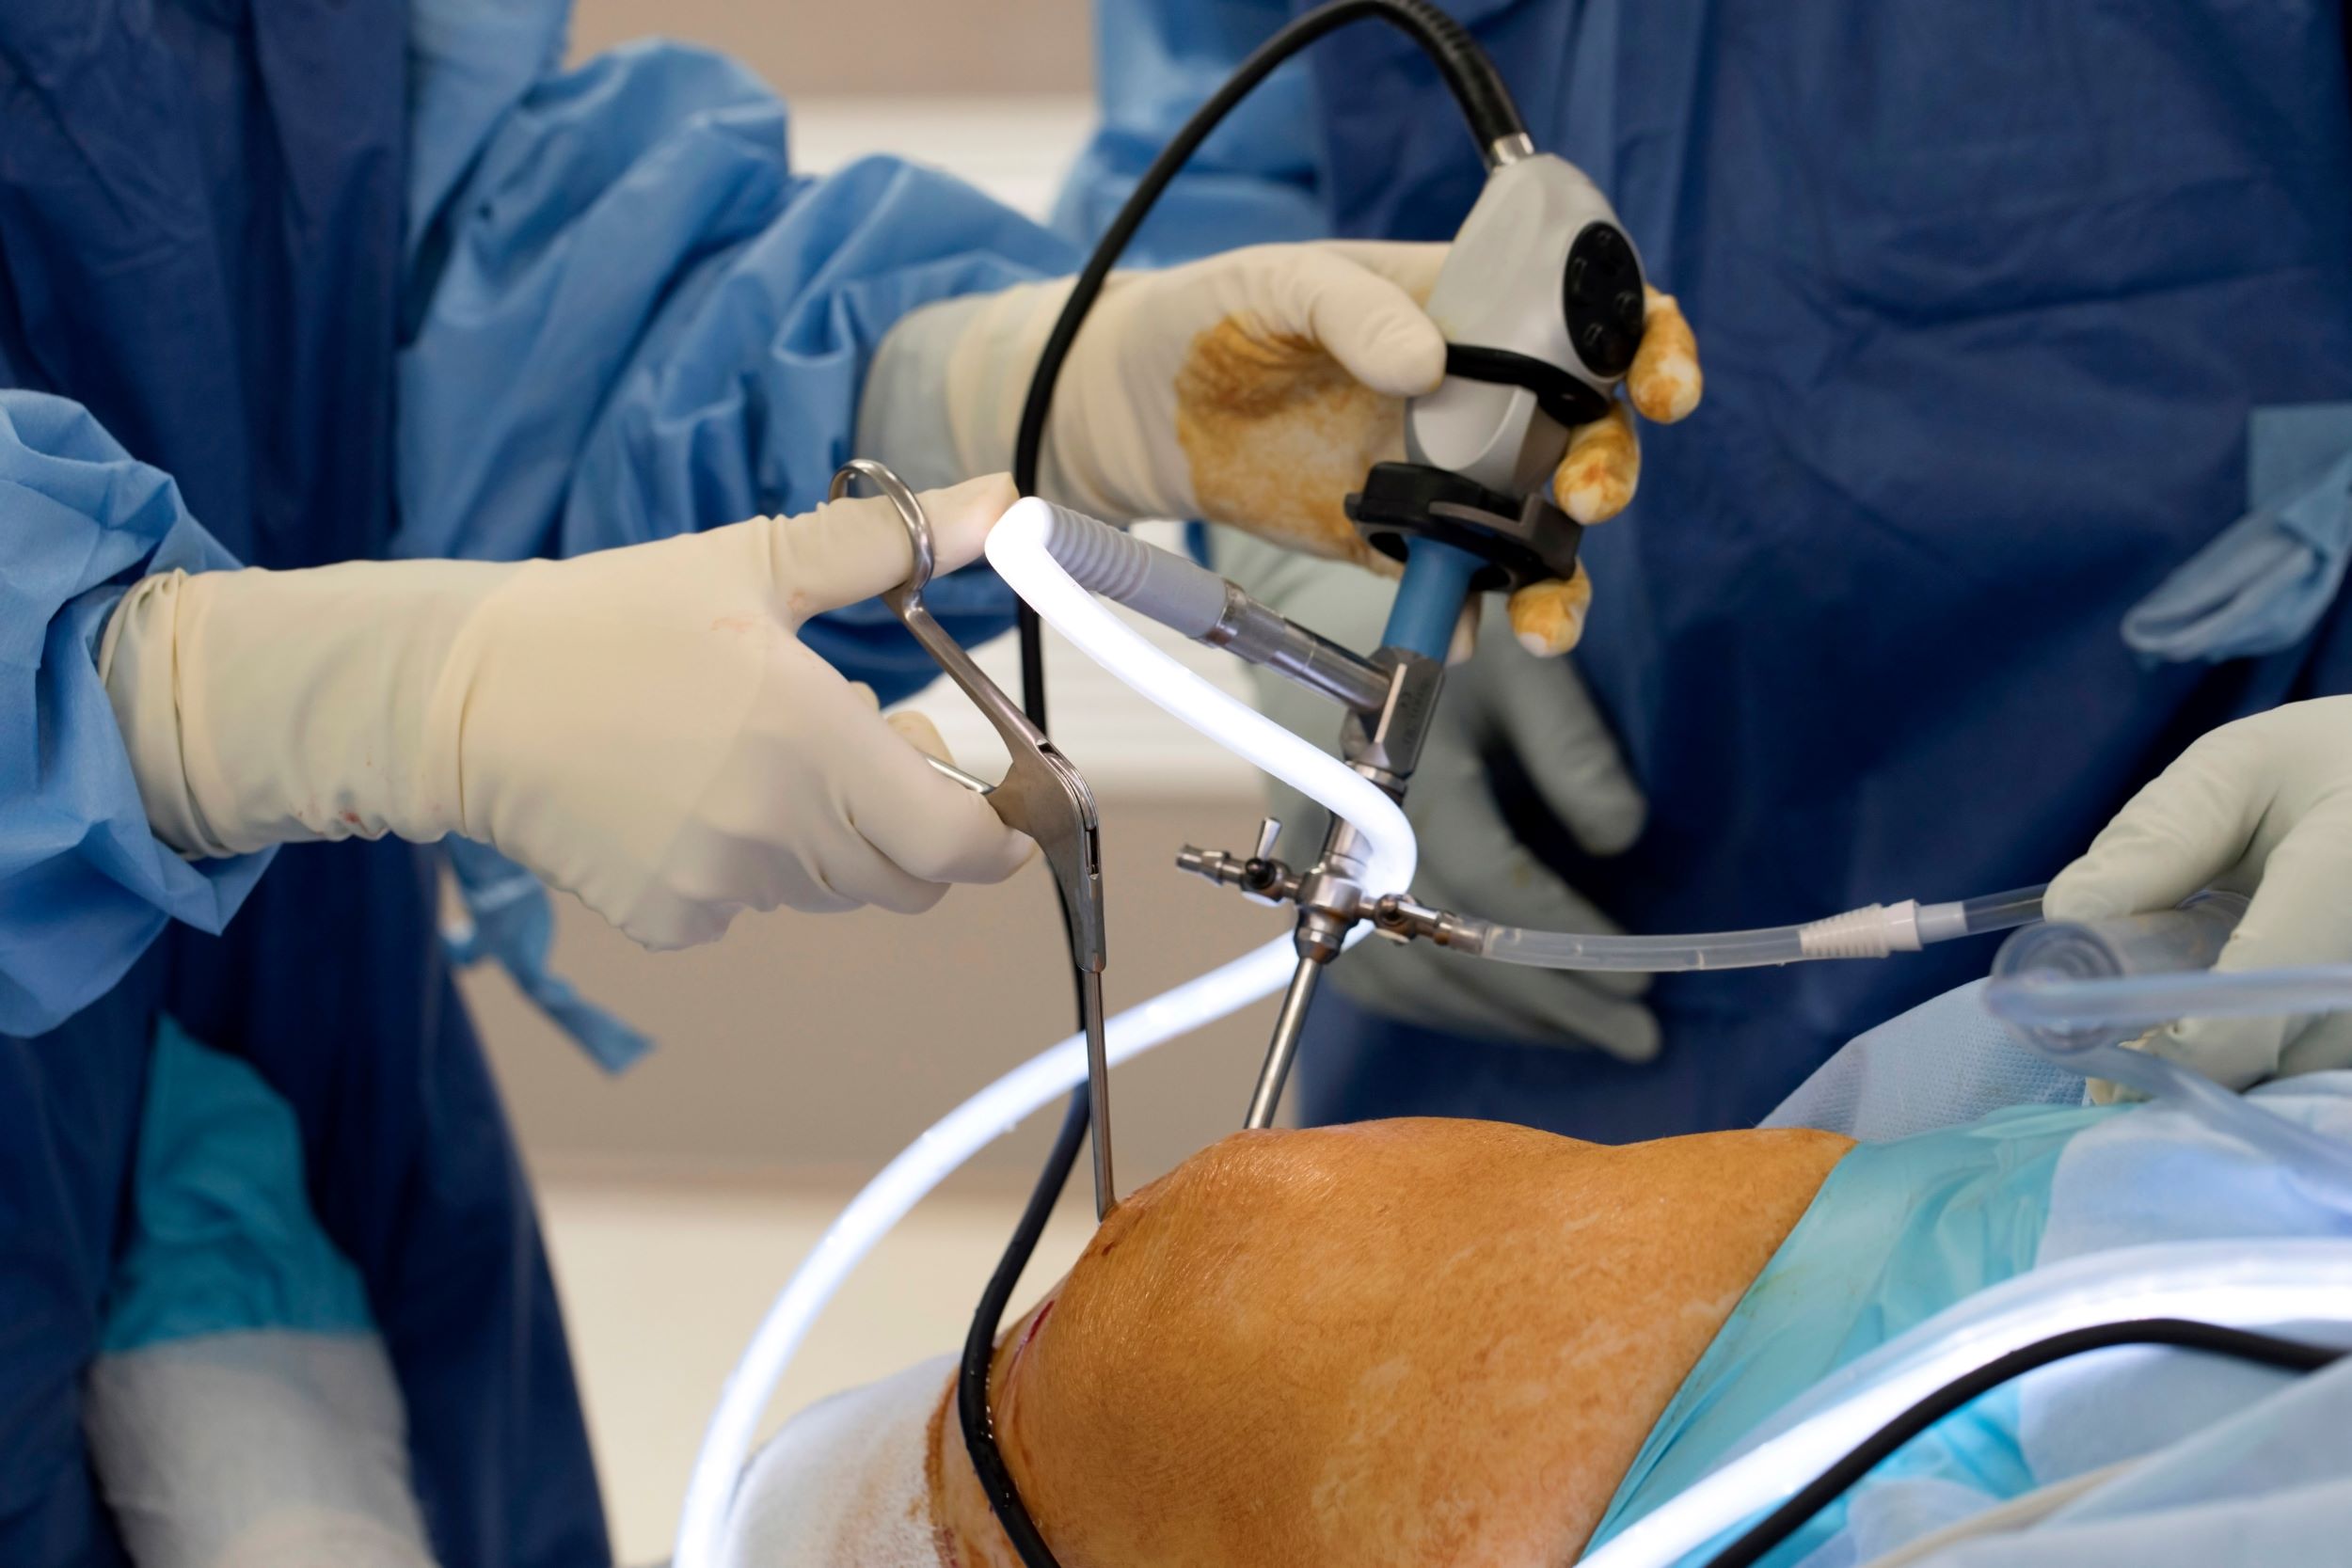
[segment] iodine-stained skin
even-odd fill
[[[999,1441],[1032,1514],[1065,1568],[1408,1568],[1565,1563],[1581,1549],[1653,1422],[1851,1141],[1812,1131],[1735,1132],[1608,1148],[1496,1123],[1414,1118],[1312,1131],[1240,1132],[1123,1202],[1058,1288],[999,1340],[993,1387]],[[964,1568],[1018,1568],[966,1460],[948,1402],[933,1418],[930,1487],[942,1560]]]

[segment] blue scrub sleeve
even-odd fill
[[[1101,235],[1160,149],[1247,55],[1290,19],[1288,0],[1096,0],[1098,102],[1103,119],[1060,194],[1053,220],[1057,230],[1089,244]],[[1170,263],[1245,245],[1326,238],[1332,230],[1312,80],[1304,60],[1293,60],[1258,87],[1211,135],[1164,194],[1127,252],[1134,262]]]
[[[235,911],[267,863],[266,854],[189,863],[153,837],[95,659],[106,619],[130,584],[154,571],[219,569],[238,563],[193,520],[169,476],[136,461],[77,403],[45,394],[0,389],[0,1035],[43,1034],[112,988],[172,917],[215,933]]]
[[[925,303],[1074,271],[1075,246],[947,176],[888,158],[868,158],[821,179],[789,167],[786,106],[747,71],[722,56],[664,43],[628,46],[568,71],[541,75],[494,115],[501,76],[480,60],[458,78],[459,38],[417,87],[420,104],[442,104],[446,121],[417,126],[419,171],[463,169],[428,217],[431,233],[416,253],[400,372],[399,554],[507,559],[608,547],[818,504],[834,468],[854,452],[856,409],[866,370],[884,333]],[[848,675],[873,683],[886,701],[924,684],[936,671],[892,621],[868,609],[812,623],[805,638]],[[1010,624],[1011,595],[986,574],[938,586],[934,607],[961,640],[984,638]],[[539,47],[527,27],[501,34],[516,52]]]

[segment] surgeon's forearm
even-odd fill
[[[189,859],[243,853],[283,842],[390,834],[428,842],[457,827],[463,808],[455,740],[463,692],[442,689],[449,653],[482,597],[516,568],[493,562],[354,562],[310,570],[157,574],[135,584],[109,619],[99,666],[151,826],[160,839]]]
[[[918,490],[960,482],[977,474],[1010,471],[1026,390],[1073,280],[1060,279],[934,303],[907,314],[883,338],[869,368],[855,423],[857,450],[886,464]],[[1099,515],[1112,509],[1062,466],[1057,441],[1048,439],[1041,455],[1041,487],[1046,495]]]

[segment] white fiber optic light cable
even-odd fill
[[[691,1472],[674,1554],[674,1568],[716,1568],[733,1497],[763,1411],[811,1326],[849,1274],[900,1218],[976,1152],[1081,1082],[1086,1070],[1083,1037],[1072,1036],[983,1088],[919,1136],[862,1189],[822,1236],[772,1304],[723,1386]],[[1044,549],[1051,511],[1043,501],[1024,499],[991,532],[986,554],[1001,577],[1057,630],[1117,678],[1194,729],[1297,789],[1362,832],[1371,847],[1366,882],[1374,893],[1407,890],[1418,860],[1416,839],[1399,806],[1368,780],[1154,648],[1071,578]],[[1106,1031],[1109,1060],[1116,1065],[1281,990],[1297,959],[1286,935],[1110,1019]],[[1360,924],[1350,934],[1350,942],[1371,930]]]
[[[987,537],[986,558],[1001,578],[1047,622],[1123,684],[1192,728],[1308,796],[1363,832],[1372,845],[1364,885],[1369,897],[1408,892],[1417,863],[1417,842],[1401,808],[1385,792],[1312,744],[1228,694],[1147,641],[1066,573],[1045,549],[1056,508],[1044,500],[1028,497],[1009,510]]]
[[[1742,1451],[1580,1560],[1580,1568],[1668,1568],[1780,1503],[1917,1402],[1999,1357],[2051,1336],[2104,1323],[2145,1318],[2183,1318],[2244,1328],[2352,1320],[2352,1241],[2287,1239],[2170,1243],[2118,1249],[2053,1264],[1982,1291],[1832,1375],[1745,1442]]]

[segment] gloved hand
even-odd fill
[[[911,571],[911,544],[889,502],[863,499],[565,561],[354,562],[310,571],[156,575],[135,585],[108,622],[100,665],[154,831],[183,855],[227,855],[288,841],[393,834],[422,843],[454,832],[491,844],[653,948],[712,941],[740,910],[929,909],[951,882],[1001,880],[1031,849],[982,800],[933,771],[916,749],[945,755],[937,732],[913,715],[882,721],[870,689],[849,683],[795,635],[807,618],[891,588]],[[1014,493],[1001,474],[925,497],[942,573],[972,560]]]
[[[2222,726],[2201,738],[2133,799],[2046,891],[2043,909],[2053,919],[2086,920],[2168,909],[2208,885],[2248,894],[2250,905],[2215,966],[2231,972],[2352,960],[2352,696],[2295,703]],[[2169,1026],[2144,1042],[2145,1048],[2198,1069],[2229,1087],[2242,1088],[2267,1077],[2352,1066],[2352,1014],[2318,1017],[2188,1020]]]
[[[1470,658],[1454,663],[1405,804],[1422,849],[1414,894],[1428,904],[1533,929],[1613,931],[1617,927],[1519,842],[1494,796],[1487,760],[1498,752],[1512,752],[1549,809],[1589,852],[1611,855],[1631,845],[1645,824],[1645,804],[1573,666],[1566,659],[1533,657],[1489,618]],[[1578,974],[1487,962],[1422,942],[1401,945],[1372,937],[1333,963],[1328,983],[1385,1016],[1472,1035],[1550,1045],[1591,1044],[1632,1062],[1654,1057],[1660,1042],[1656,1020],[1639,1000],[1648,977],[1634,974]],[[1219,529],[1212,537],[1215,565],[1259,598],[1334,640],[1360,649],[1377,645],[1391,594],[1390,584],[1367,573],[1310,560],[1248,536]],[[1263,710],[1295,732],[1335,751],[1343,714],[1337,705],[1274,674],[1252,668]],[[1275,813],[1284,823],[1281,855],[1296,866],[1311,862],[1326,829],[1326,813],[1295,792],[1270,781]]]
[[[1446,254],[1440,245],[1331,244],[1253,246],[1161,272],[1115,273],[1080,332],[1056,391],[1042,458],[1040,486],[1048,497],[1115,522],[1166,516],[1224,522],[1304,552],[1394,571],[1360,542],[1342,505],[1375,463],[1403,457],[1403,398],[1430,391],[1442,377],[1446,341],[1422,308]],[[909,314],[882,341],[859,412],[859,446],[928,483],[1009,465],[1029,377],[1072,284],[1066,279],[941,303]],[[1575,433],[1552,483],[1557,502],[1579,522],[1599,522],[1624,509],[1638,482],[1639,452],[1632,424],[1622,405]],[[1702,385],[1693,335],[1672,298],[1651,291],[1645,337],[1626,382],[1633,405],[1651,420],[1678,420],[1697,404]],[[1511,597],[1511,625],[1532,652],[1564,653],[1579,637],[1591,589],[1581,566],[1572,581],[1532,584]]]

